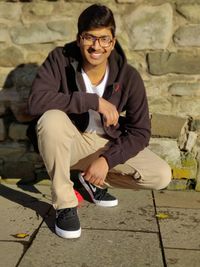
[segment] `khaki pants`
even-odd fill
[[[42,157],[48,173],[52,181],[52,201],[55,209],[59,209],[73,207],[78,205],[77,199],[73,189],[73,184],[70,178],[70,169],[77,169],[83,171],[90,165],[92,161],[98,157],[106,147],[109,140],[94,133],[80,133],[65,113],[58,110],[48,110],[39,120],[37,126],[38,144],[40,153]],[[152,152],[147,148],[146,148],[134,157],[130,159],[123,164],[119,164],[109,171],[106,180],[106,184],[115,187],[133,189],[137,188],[150,189],[161,189],[167,186],[171,179],[171,170],[167,163]]]

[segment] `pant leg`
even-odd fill
[[[111,186],[115,187],[135,189],[139,188],[146,189],[157,189],[157,190],[165,188],[170,183],[172,174],[170,166],[162,159],[154,153],[147,148],[140,152],[134,157],[128,160],[124,164],[120,164],[111,169],[108,176],[106,180]]]
[[[108,174],[106,178],[105,185],[122,188],[135,189],[155,189],[159,190],[164,188],[170,183],[172,174],[170,166],[162,159],[154,153],[147,148],[145,148],[134,157],[127,160],[124,164],[120,164],[111,169]],[[85,169],[96,159],[102,154],[104,150],[108,149],[107,146],[109,144],[108,140],[96,134],[94,138],[95,142],[95,152],[91,154],[87,157],[82,159],[75,165],[75,169]]]
[[[87,134],[83,135],[79,132],[65,113],[61,111],[57,110],[50,110],[45,112],[38,122],[37,126],[38,144],[39,150],[44,162],[45,166],[50,177],[52,181],[52,199],[53,205],[55,209],[59,209],[77,206],[78,202],[73,189],[73,184],[70,178],[70,166],[75,164],[81,159],[86,157],[91,154],[95,152],[95,141],[87,136]]]

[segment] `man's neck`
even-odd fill
[[[83,68],[84,70],[93,85],[98,85],[102,80],[104,76],[106,71],[107,64],[108,63],[96,66],[87,66],[89,65],[83,66]]]

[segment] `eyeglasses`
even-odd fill
[[[85,35],[80,35],[81,39],[83,40],[83,44],[86,45],[94,45],[97,40],[98,40],[99,45],[104,48],[109,47],[113,41],[113,39],[109,36],[102,36],[98,37],[90,34],[83,34]]]

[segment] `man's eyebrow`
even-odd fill
[[[98,37],[96,38],[105,37],[112,37],[109,35],[105,35],[97,36],[86,32],[85,35],[88,35],[92,37]]]

